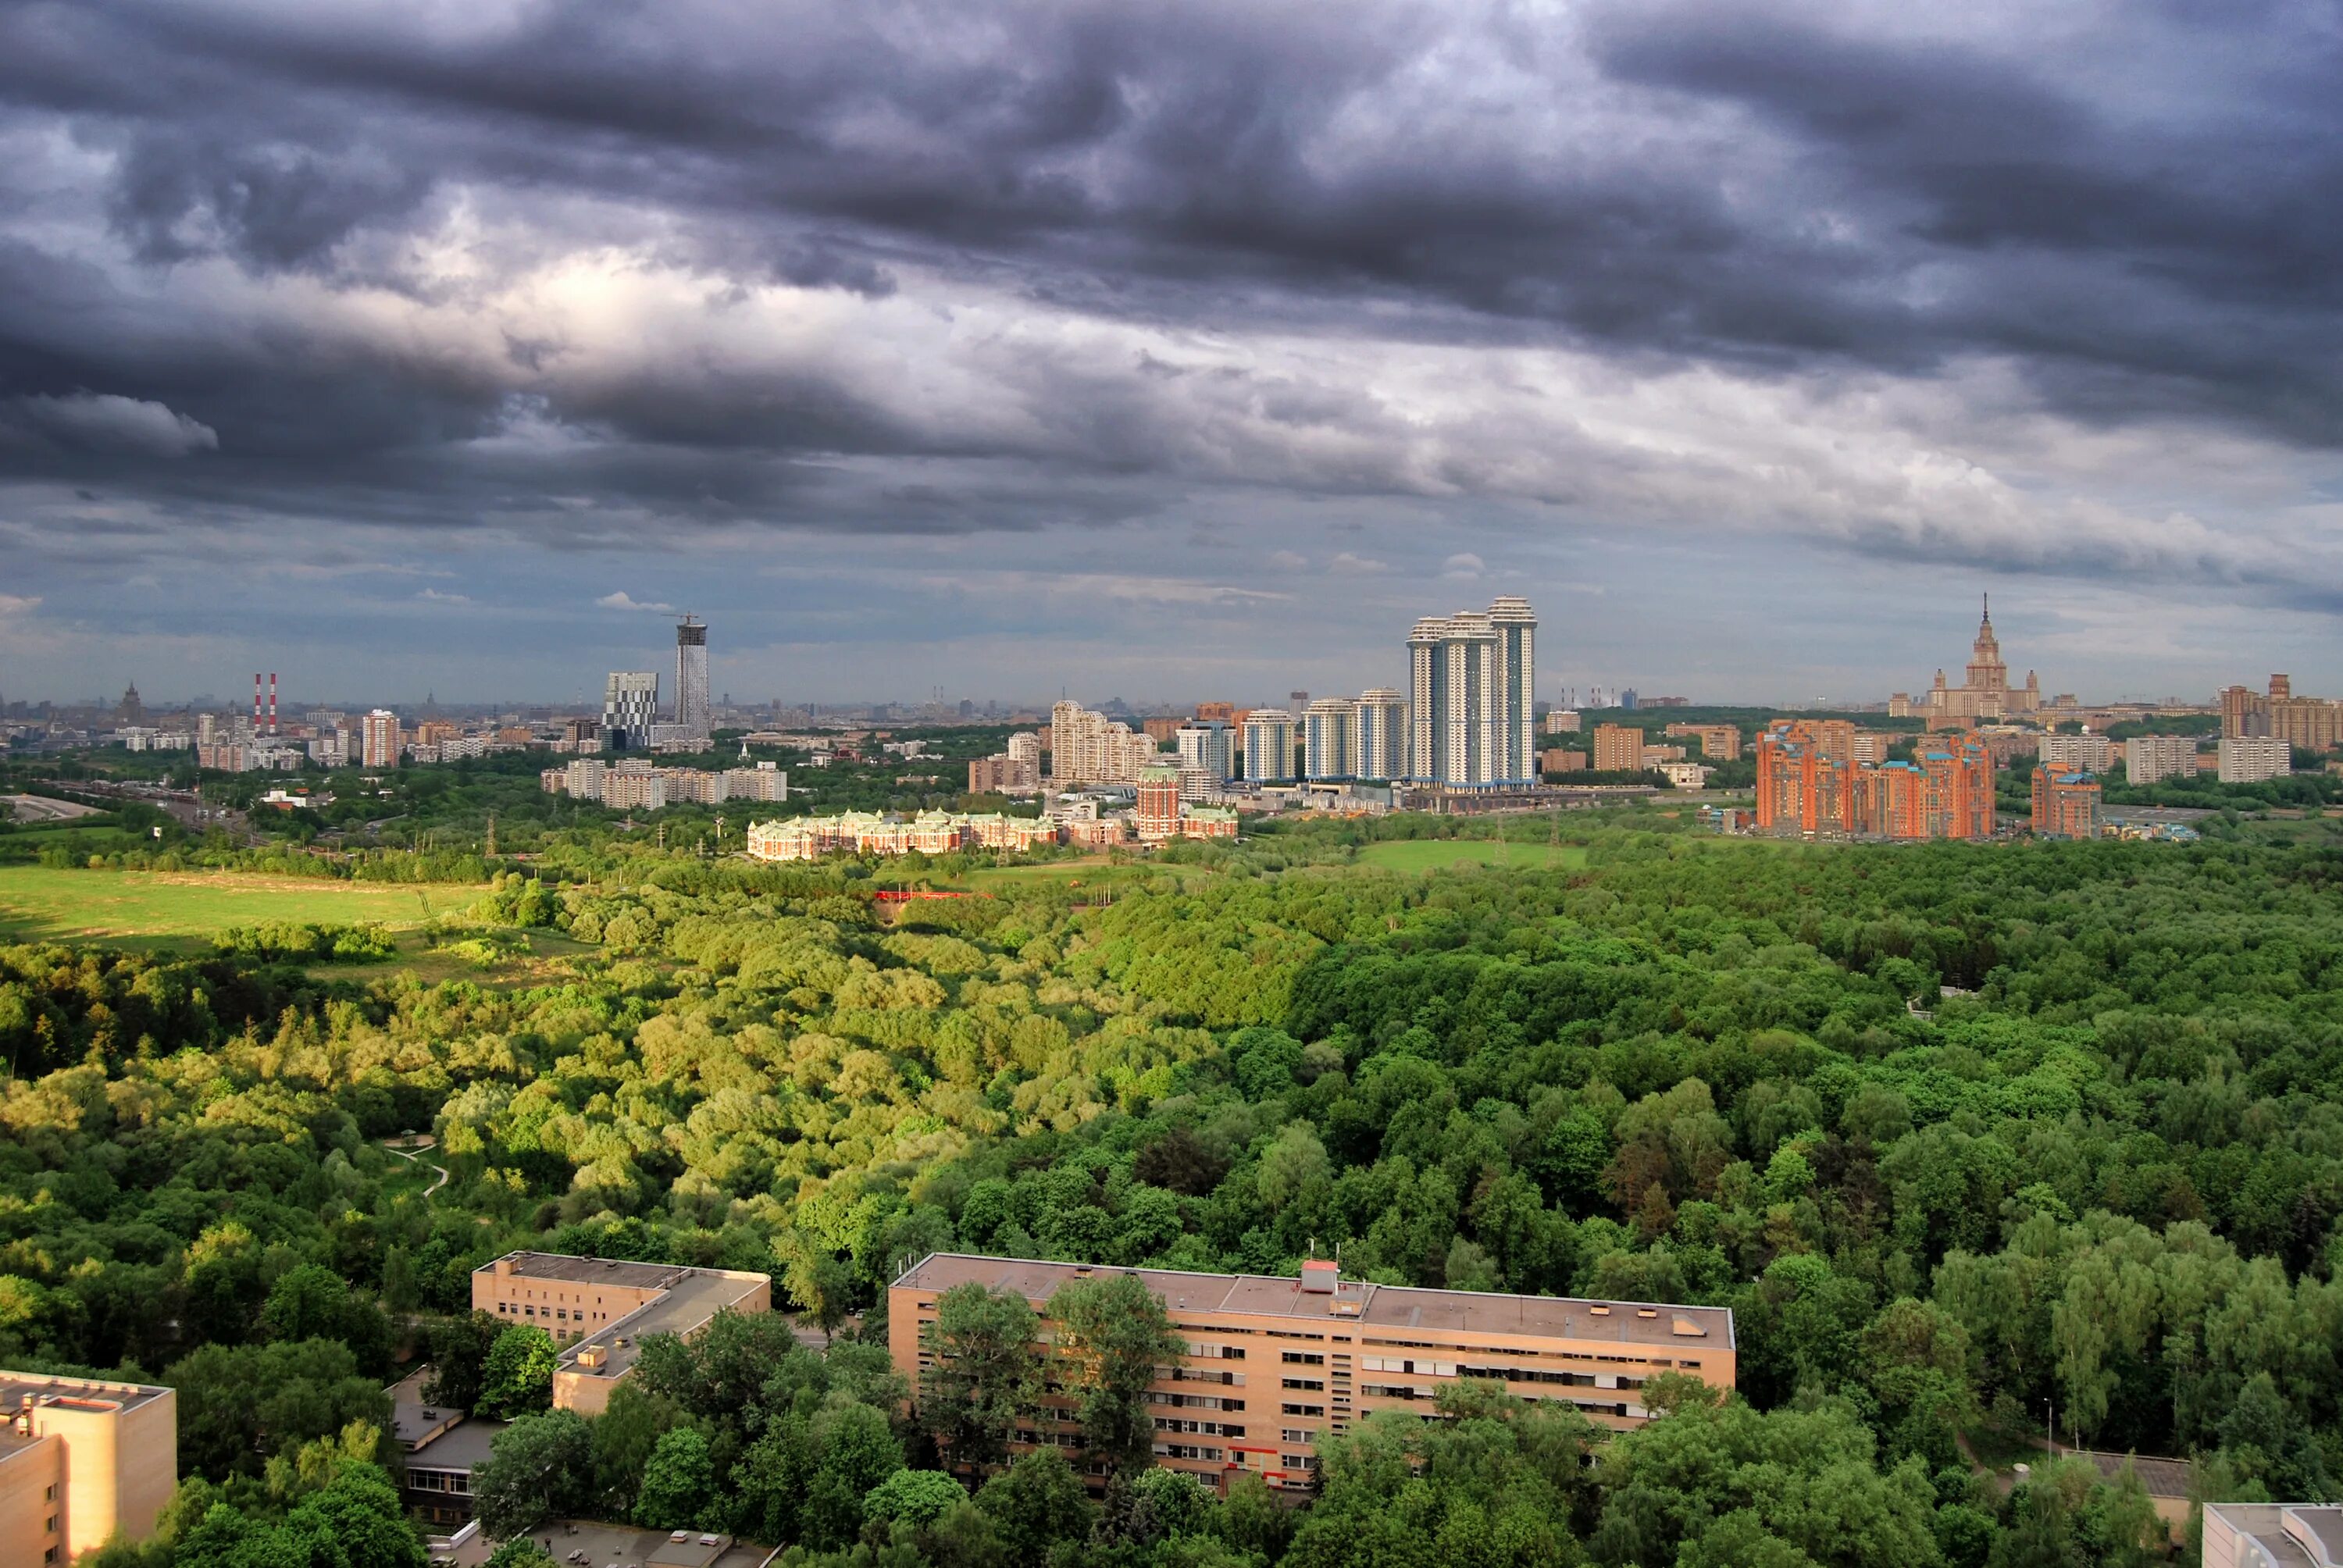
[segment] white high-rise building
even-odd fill
[[[672,721],[681,732],[680,740],[705,743],[711,735],[709,691],[707,627],[688,614],[677,628],[677,672],[674,694],[675,708]]]
[[[1202,774],[1215,788],[1234,777],[1237,749],[1234,733],[1229,724],[1217,719],[1192,721],[1181,726],[1174,735],[1182,769]]]
[[[1394,689],[1378,687],[1363,693],[1355,701],[1355,723],[1357,741],[1356,775],[1362,779],[1382,780],[1402,779],[1408,775],[1409,740],[1408,712],[1405,696]]]
[[[1310,703],[1302,719],[1305,778],[1314,780],[1342,780],[1358,777],[1358,706],[1352,699],[1322,698]]]
[[[606,748],[614,750],[648,748],[659,710],[658,678],[656,672],[610,672],[607,678],[603,729]]]
[[[1453,788],[1521,786],[1536,782],[1536,740],[1534,708],[1535,616],[1526,600],[1502,597],[1485,612],[1468,611],[1419,620],[1409,638],[1412,722],[1410,777],[1415,782]]]
[[[2217,741],[2218,779],[2221,783],[2256,782],[2291,775],[2291,745],[2287,739],[2274,737],[2222,738]]]
[[[1245,778],[1256,783],[1291,782],[1293,779],[1294,721],[1291,714],[1282,709],[1265,708],[1252,709],[1246,715],[1242,728]]]

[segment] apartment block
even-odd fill
[[[1360,767],[1359,704],[1352,699],[1322,698],[1309,704],[1301,717],[1304,758],[1303,777],[1312,780],[1345,780],[1362,776]]]
[[[1123,1272],[1139,1278],[1163,1303],[1186,1348],[1177,1365],[1161,1368],[1147,1397],[1154,1412],[1156,1462],[1216,1484],[1244,1472],[1295,1492],[1310,1487],[1322,1445],[1379,1409],[1427,1413],[1440,1391],[1467,1378],[1501,1382],[1514,1397],[1573,1403],[1599,1424],[1624,1431],[1649,1419],[1638,1395],[1648,1377],[1680,1371],[1722,1389],[1734,1387],[1738,1352],[1729,1309],[1429,1290],[1342,1280],[1332,1261],[1304,1262],[1299,1278],[1095,1268],[1091,1265],[936,1253],[910,1267],[890,1289],[890,1349],[897,1368],[917,1390],[922,1370],[931,1367],[937,1299],[948,1289],[970,1283],[1020,1295],[1048,1322],[1051,1298],[1068,1283]],[[1015,1450],[1078,1446],[1069,1398],[1058,1394],[1016,1440]]]
[[[2147,736],[2131,738],[2123,743],[2127,782],[2134,785],[2144,785],[2169,778],[2194,778],[2197,771],[2197,741],[2193,736]]]
[[[1411,781],[1450,789],[1495,788],[1534,783],[1536,739],[1534,711],[1535,613],[1526,600],[1507,596],[1494,600],[1488,610],[1420,618],[1409,636],[1411,732]]]
[[[2069,735],[2046,734],[2039,739],[2036,754],[2041,766],[2058,771],[2105,772],[2119,755],[2126,755],[2114,741],[2102,735]]]
[[[2037,766],[2033,774],[2031,795],[2031,829],[2039,837],[2087,839],[2098,837],[2102,790],[2098,780],[2087,772],[2058,771],[2047,766]]]
[[[1055,783],[1134,782],[1143,768],[1153,765],[1160,753],[1156,741],[1147,734],[1069,700],[1053,705],[1051,729],[1051,779]]]
[[[1031,793],[1039,789],[1039,769],[1035,764],[1005,752],[990,757],[972,760],[968,765],[968,791],[972,794],[995,793]]]
[[[149,1539],[176,1485],[176,1396],[172,1389],[108,1381],[0,1371],[0,1536],[9,1563],[65,1564],[104,1545],[116,1533],[134,1543]]]
[[[1540,769],[1542,773],[1548,774],[1585,769],[1588,766],[1587,753],[1553,747],[1540,753]]]
[[[395,714],[386,709],[377,709],[366,715],[362,721],[362,766],[370,769],[389,769],[397,766],[402,744],[400,726]]]
[[[1245,779],[1253,783],[1291,782],[1294,777],[1295,723],[1292,715],[1284,709],[1266,708],[1249,710],[1242,725]]]
[[[1583,720],[1580,711],[1570,709],[1556,709],[1549,711],[1544,717],[1544,731],[1549,735],[1581,733]]]
[[[1182,726],[1174,735],[1181,769],[1204,777],[1216,789],[1235,776],[1240,746],[1233,725],[1220,719],[1199,719]]]
[[[2328,750],[2343,745],[2343,702],[2293,695],[2288,675],[2272,673],[2264,694],[2242,686],[2232,686],[2220,692],[2223,738],[2274,738],[2308,750]]]
[[[1679,723],[1667,726],[1664,734],[1670,739],[1686,739],[1698,741],[1703,758],[1711,761],[1736,761],[1741,755],[1742,744],[1740,729],[1735,725],[1701,725]]]
[[[2217,777],[2221,783],[2247,783],[2291,775],[2291,743],[2278,737],[2224,737],[2217,742]]]
[[[1410,728],[1405,696],[1395,689],[1377,688],[1363,691],[1355,701],[1356,749],[1356,775],[1361,779],[1388,780],[1408,776]]]
[[[887,856],[918,852],[936,854],[968,849],[1021,851],[1061,841],[1061,825],[1041,818],[1014,818],[997,813],[965,814],[927,810],[910,818],[873,812],[850,812],[830,817],[807,817],[750,823],[746,833],[746,851],[751,858],[770,861],[810,860],[836,851]]]
[[[471,1307],[510,1322],[528,1322],[552,1334],[559,1352],[554,1382],[553,1406],[592,1415],[606,1408],[611,1388],[632,1369],[644,1335],[662,1333],[689,1337],[701,1332],[719,1312],[763,1312],[770,1310],[770,1277],[762,1273],[516,1251],[476,1270],[471,1276]]]
[[[1593,733],[1593,767],[1599,771],[1633,772],[1642,770],[1645,735],[1641,728],[1605,723],[1597,725]]]
[[[1995,831],[1994,757],[1975,737],[1930,740],[1911,762],[1875,763],[1855,760],[1855,727],[1843,721],[1776,721],[1760,739],[1756,751],[1756,823],[1761,831],[1817,836],[1862,835],[1903,839],[1986,838]]]

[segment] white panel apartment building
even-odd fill
[[[2197,742],[2193,736],[2147,736],[2131,738],[2123,744],[2127,782],[2141,786],[2167,778],[2194,778],[2197,771]]]

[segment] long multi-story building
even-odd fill
[[[2041,837],[2085,839],[2098,838],[2102,791],[2098,779],[2086,771],[2063,771],[2046,765],[2036,767],[2032,778],[2030,826],[2033,832]]]
[[[1376,780],[1403,779],[1409,773],[1409,723],[1405,695],[1391,688],[1374,688],[1362,693],[1355,701],[1356,774],[1360,779]]]
[[[1756,749],[1756,822],[1760,831],[1826,837],[1864,835],[1902,839],[1987,838],[1994,832],[1994,758],[1975,737],[1931,740],[1910,763],[1858,762],[1852,755],[1853,726],[1833,730],[1834,721],[1784,721],[1768,728]]]
[[[593,1416],[606,1409],[612,1388],[632,1370],[645,1335],[696,1336],[720,1312],[752,1313],[770,1311],[770,1276],[762,1273],[516,1251],[476,1270],[471,1276],[471,1307],[508,1322],[529,1322],[553,1336],[558,1353],[553,1389],[553,1406]]]
[[[176,1403],[173,1389],[105,1380],[0,1370],[0,1537],[8,1563],[65,1564],[98,1549],[116,1535],[134,1543],[151,1538],[176,1484]]]
[[[658,675],[654,672],[632,672],[616,671],[608,674],[601,727],[605,749],[613,750],[647,749],[650,744],[659,709]]]
[[[1313,780],[1346,780],[1362,776],[1358,764],[1359,742],[1359,705],[1355,699],[1328,697],[1311,702],[1302,718],[1305,778]]]
[[[2040,764],[2056,771],[2102,773],[2107,769],[2119,754],[2117,743],[2101,734],[2046,734],[2039,738],[2036,753]]]
[[[1379,1410],[1428,1414],[1440,1392],[1467,1379],[1496,1381],[1516,1398],[1568,1402],[1613,1430],[1640,1426],[1649,1416],[1639,1394],[1647,1380],[1663,1372],[1684,1372],[1722,1390],[1735,1386],[1737,1349],[1732,1312],[1722,1308],[1430,1290],[1342,1280],[1332,1261],[1305,1261],[1299,1278],[1097,1268],[1082,1264],[934,1253],[910,1267],[889,1290],[889,1344],[897,1369],[916,1390],[935,1362],[933,1327],[940,1296],[967,1283],[1022,1297],[1048,1323],[1052,1298],[1068,1284],[1123,1272],[1137,1278],[1162,1302],[1185,1351],[1150,1387],[1156,1463],[1214,1483],[1245,1473],[1295,1492],[1310,1487],[1324,1445]],[[1012,1450],[1078,1446],[1070,1396],[1055,1393],[1016,1435]]]
[[[2291,745],[2288,740],[2275,737],[2224,737],[2217,743],[2217,777],[2221,783],[2245,783],[2257,782],[2291,775]]]
[[[1292,714],[1282,709],[1263,708],[1249,710],[1242,725],[1244,778],[1254,783],[1291,782],[1294,777],[1294,722]]]
[[[810,860],[836,851],[888,856],[919,852],[937,854],[971,848],[1021,851],[1061,841],[1061,828],[1046,819],[1013,818],[1000,814],[965,814],[927,810],[909,819],[888,814],[852,811],[837,816],[797,818],[749,824],[746,836],[746,851],[752,858],[770,861]]]
[[[679,730],[677,742],[705,746],[711,735],[709,683],[708,627],[687,614],[677,628],[677,670],[672,722]]]
[[[657,809],[676,803],[720,804],[734,800],[779,803],[788,800],[788,774],[769,761],[722,770],[655,767],[646,760],[629,759],[612,764],[583,758],[559,768],[540,770],[540,786],[547,793],[561,793],[619,809]]]
[[[1526,600],[1509,597],[1496,599],[1486,612],[1461,611],[1448,617],[1419,619],[1409,638],[1411,719],[1410,782],[1451,789],[1510,788],[1534,784],[1537,778],[1534,699],[1535,615]]]
[[[2128,784],[2144,785],[2169,778],[2194,778],[2197,771],[2197,741],[2194,736],[2136,736],[2124,742],[2124,759]]]
[[[1161,753],[1157,742],[1147,734],[1069,700],[1053,705],[1051,731],[1051,779],[1056,784],[1115,782],[1134,783],[1142,769],[1152,765]]]

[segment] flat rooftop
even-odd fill
[[[1707,1344],[1728,1352],[1736,1348],[1731,1310],[1711,1307],[1433,1290],[1343,1281],[1338,1292],[1304,1292],[1298,1278],[1086,1266],[1062,1262],[935,1253],[912,1265],[896,1282],[898,1287],[939,1292],[970,1282],[996,1291],[1014,1290],[1034,1303],[1046,1303],[1062,1285],[1081,1278],[1104,1279],[1123,1272],[1140,1277],[1174,1312],[1236,1313],[1310,1322],[1352,1322],[1397,1337],[1414,1332],[1511,1335],[1654,1345]]]
[[[0,1370],[0,1414],[12,1418],[29,1395],[40,1402],[50,1401],[88,1408],[92,1403],[126,1410],[134,1409],[171,1392],[166,1388],[118,1382],[40,1374]]]
[[[673,1278],[661,1294],[562,1351],[557,1362],[561,1372],[615,1380],[628,1372],[639,1357],[643,1336],[664,1333],[686,1336],[699,1330],[719,1312],[735,1306],[770,1283],[766,1275],[688,1268],[670,1268],[664,1271]],[[580,1353],[591,1348],[603,1352],[602,1364],[597,1368],[579,1365]]]
[[[2328,1504],[2207,1503],[2205,1510],[2208,1517],[2217,1515],[2236,1532],[2255,1541],[2264,1554],[2264,1560],[2281,1568],[2326,1568],[2343,1560],[2343,1506]],[[2239,1557],[2241,1568],[2248,1560]]]
[[[517,1251],[485,1265],[475,1272],[494,1272],[498,1263],[509,1263],[513,1277],[574,1283],[599,1283],[638,1289],[670,1289],[684,1275],[705,1271],[681,1266]]]

